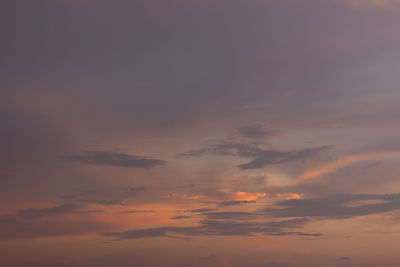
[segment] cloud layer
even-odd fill
[[[236,166],[242,170],[262,168],[269,165],[291,162],[293,161],[311,158],[329,150],[332,146],[323,146],[314,148],[290,151],[267,150],[253,144],[229,142],[230,141],[221,141],[210,145],[205,148],[196,150],[192,150],[177,155],[181,157],[195,157],[209,155],[235,156],[252,159],[249,163]]]
[[[106,165],[119,167],[136,168],[142,168],[149,169],[158,166],[162,166],[167,165],[165,161],[159,159],[155,159],[127,154],[107,152],[105,151],[85,151],[82,155],[78,155],[66,157],[68,160],[87,164]]]

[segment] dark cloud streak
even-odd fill
[[[106,236],[116,237],[122,239],[134,239],[160,237],[174,237],[170,235],[196,236],[250,236],[258,233],[266,235],[290,235],[313,236],[318,237],[322,234],[316,233],[306,233],[295,231],[296,232],[290,231],[286,232],[285,229],[291,229],[301,227],[310,220],[306,219],[285,220],[276,222],[264,222],[260,223],[256,222],[238,222],[226,220],[221,221],[217,220],[207,220],[200,221],[200,225],[196,226],[176,227],[171,226],[169,227],[162,227],[142,229],[129,231],[108,233],[103,234]]]
[[[238,129],[239,134],[245,137],[250,138],[258,139],[263,138],[276,136],[280,133],[279,132],[275,130],[273,130],[261,124],[252,124],[254,125],[250,125],[242,127]]]
[[[144,213],[153,213],[156,211],[152,210],[130,210],[128,211],[124,211],[120,213],[123,214],[129,214]]]
[[[263,211],[275,217],[320,217],[324,219],[332,219],[349,218],[368,215],[378,214],[392,211],[400,209],[400,194],[378,195],[380,194],[359,195],[345,194],[322,198],[296,199],[286,200],[278,203],[278,208],[268,208]],[[368,201],[374,201],[377,203],[368,203]]]
[[[74,162],[78,162],[87,164],[104,165],[114,166],[118,167],[137,168],[142,168],[149,169],[158,166],[162,166],[166,165],[166,161],[158,159],[153,159],[145,157],[132,155],[128,154],[117,153],[102,151],[87,151],[83,153],[84,154],[65,157],[66,159]]]
[[[218,202],[218,205],[225,206],[236,206],[245,204],[256,203],[256,201],[225,201],[221,202]]]
[[[178,154],[179,157],[195,157],[209,155],[236,156],[253,159],[248,163],[237,166],[240,170],[254,169],[261,168],[269,165],[289,162],[313,157],[323,152],[327,151],[332,147],[328,146],[323,146],[315,148],[290,151],[266,150],[255,145],[244,143],[238,143],[225,141],[221,141],[210,145],[205,148],[197,150],[191,150],[181,154]]]
[[[63,204],[61,205],[48,208],[31,208],[17,211],[17,214],[25,216],[33,217],[37,217],[49,215],[61,215],[75,213],[79,212],[82,207],[82,206],[76,204],[70,203],[72,204]]]

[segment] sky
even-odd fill
[[[2,0],[0,8],[0,267],[81,267],[85,266],[218,267],[400,266],[398,243],[400,239],[400,88],[400,34],[400,0],[394,0],[105,0]]]

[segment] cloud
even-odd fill
[[[85,215],[93,213],[103,212],[103,210],[85,210],[83,206],[72,203],[73,204],[64,204],[46,208],[32,208],[20,210],[10,214],[5,214],[0,216],[0,223],[2,231],[0,231],[0,240],[35,238],[55,236],[72,235],[89,234],[87,233],[95,234],[106,231],[111,229],[115,229],[115,225],[93,219],[89,216],[75,216],[76,215]],[[63,216],[73,214],[74,216]]]
[[[319,237],[323,235],[320,233],[312,233],[300,232],[294,231],[296,232],[285,232],[271,233],[270,235],[276,236],[280,236],[295,235],[300,236],[315,237]]]
[[[128,211],[124,211],[120,213],[123,214],[129,214],[144,213],[153,213],[156,211],[152,210],[130,210]]]
[[[190,194],[180,193],[167,193],[166,197],[170,199],[176,199],[193,200],[197,200],[205,198],[206,196],[202,194]]]
[[[106,206],[117,205],[124,205],[123,202],[123,200],[117,199],[113,200],[99,199],[78,199],[77,202],[89,203]]]
[[[218,205],[225,206],[235,206],[239,205],[252,203],[256,203],[256,201],[249,201],[243,200],[245,201],[228,201],[218,202]]]
[[[315,148],[292,151],[265,150],[255,145],[243,143],[239,143],[224,141],[219,141],[202,149],[196,150],[192,150],[177,155],[181,157],[193,157],[209,155],[236,156],[253,159],[248,163],[240,165],[237,167],[242,170],[262,168],[268,165],[283,163],[309,158],[317,155],[330,149],[330,146],[323,146]]]
[[[89,258],[75,258],[70,256],[68,259],[61,257],[50,257],[45,259],[37,260],[25,260],[21,263],[15,264],[7,264],[7,267],[55,267],[53,266],[62,267],[85,267],[89,266],[102,267],[108,267],[112,266],[125,267],[140,266],[159,267],[159,264],[150,266],[146,259],[146,255],[136,254],[132,252],[128,253],[112,252],[114,253],[102,253]],[[172,265],[167,264],[162,267],[171,267]]]
[[[178,215],[180,216],[175,216],[168,219],[177,220],[178,220],[190,218],[192,217],[188,216]]]
[[[112,231],[112,229],[118,229],[113,224],[96,220],[92,220],[88,218],[80,220],[67,220],[63,218],[58,218],[60,219],[35,221],[34,223],[30,222],[6,223],[0,221],[2,231],[0,231],[0,240],[9,240],[33,238],[51,237],[71,235],[79,235],[96,234],[107,231]]]
[[[83,212],[80,210],[82,206],[76,204],[70,203],[72,204],[65,204],[52,207],[48,208],[38,208],[40,209],[32,208],[17,211],[17,214],[25,216],[33,217],[37,217],[49,215],[61,215],[74,213]]]
[[[206,212],[213,211],[216,209],[205,208],[203,209],[195,209],[190,211],[193,213],[201,213]]]
[[[349,257],[344,256],[342,257],[338,257],[337,260],[344,261],[351,260],[351,258]]]
[[[149,169],[158,166],[162,166],[166,165],[166,161],[158,159],[153,159],[145,157],[132,155],[128,154],[116,153],[101,151],[86,151],[81,155],[69,156],[65,158],[68,160],[87,164],[104,165],[132,168],[142,168]]]
[[[262,138],[271,137],[278,135],[279,133],[278,131],[270,129],[264,125],[260,124],[252,124],[254,125],[250,125],[242,127],[238,129],[239,134],[245,137],[250,138],[258,139]]]
[[[85,210],[83,206],[73,203],[69,203],[46,208],[30,208],[16,211],[16,212],[8,214],[4,214],[0,216],[0,223],[4,223],[25,224],[26,222],[30,222],[30,219],[37,219],[46,216],[60,216],[70,214],[85,214],[103,212],[103,210]]]
[[[243,220],[247,220],[257,215],[256,213],[250,212],[246,212],[228,211],[221,211],[217,212],[206,212],[202,214],[205,215],[210,219],[228,219]]]
[[[303,173],[299,175],[295,182],[297,183],[302,182],[332,173],[336,171],[341,168],[345,167],[358,162],[379,159],[391,158],[398,157],[400,153],[399,151],[384,151],[382,152],[378,152],[359,154],[347,155],[340,158],[334,161],[329,162],[316,167],[312,169],[308,170]]]
[[[270,262],[272,263],[267,263],[262,265],[261,267],[287,267],[291,266],[288,264],[280,263]]]
[[[255,234],[274,235],[296,235],[319,236],[322,234],[316,233],[305,233],[297,231],[285,231],[288,229],[299,228],[311,220],[305,219],[299,219],[285,220],[270,222],[259,222],[239,221],[231,220],[245,214],[226,213],[225,216],[218,216],[218,219],[207,219],[200,221],[200,225],[192,226],[178,227],[170,226],[133,230],[129,231],[106,233],[103,235],[107,236],[116,237],[120,239],[133,239],[159,237],[174,237],[174,235],[181,235],[190,237],[195,236],[250,236]],[[210,213],[206,215],[210,218]]]
[[[279,208],[270,208],[264,209],[264,211],[276,217],[318,217],[324,219],[332,219],[349,218],[367,215],[378,214],[400,209],[400,194],[379,195],[377,194],[363,195],[343,194],[322,198],[293,199],[282,201],[277,204]]]
[[[292,199],[299,199],[303,198],[303,194],[295,193],[278,193],[277,192],[276,197],[283,198],[287,200]]]
[[[140,193],[148,190],[148,188],[144,186],[140,186],[136,187],[129,187],[128,190],[128,195],[131,196],[136,195]]]
[[[374,168],[383,164],[382,163],[381,161],[374,161],[376,162],[372,162],[366,165],[364,168],[368,169],[370,168]]]

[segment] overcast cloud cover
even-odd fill
[[[306,266],[400,266],[397,245],[399,240],[400,172],[399,120],[400,116],[400,57],[399,50],[400,1],[396,0],[202,0],[132,0],[56,0],[19,1],[5,0],[0,3],[0,228],[0,266],[134,266],[257,267]]]

